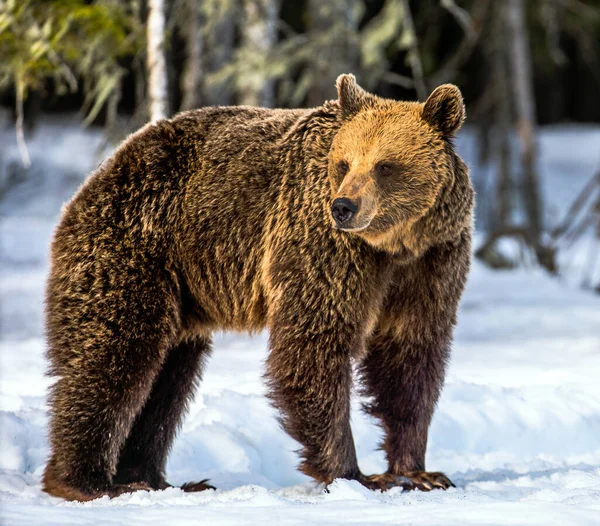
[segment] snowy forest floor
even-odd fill
[[[458,486],[446,492],[370,492],[354,482],[336,481],[327,493],[296,470],[298,445],[278,427],[275,413],[266,401],[261,377],[268,336],[218,335],[203,381],[169,459],[167,474],[172,484],[209,477],[218,490],[186,495],[176,488],[153,493],[143,492],[83,504],[62,502],[41,492],[40,478],[48,451],[46,390],[52,379],[45,377],[42,302],[47,263],[47,247],[60,205],[70,196],[83,177],[101,140],[97,132],[50,122],[30,142],[34,164],[29,179],[21,181],[13,165],[15,148],[8,132],[0,132],[0,173],[17,181],[2,198],[0,220],[0,327],[0,523],[5,525],[138,524],[178,525],[183,524],[429,524],[493,525],[516,524],[600,524],[600,298],[576,287],[585,247],[575,250],[567,275],[557,280],[534,268],[495,273],[475,262],[461,307],[452,360],[446,385],[431,427],[427,461],[429,469],[445,471]],[[544,190],[551,210],[562,211],[597,167],[600,128],[565,128],[545,129],[541,138]],[[365,473],[385,471],[383,454],[376,449],[382,434],[376,423],[361,413],[355,400],[352,422],[360,465]],[[473,156],[467,139],[458,143],[468,161]]]

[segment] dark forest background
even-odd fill
[[[339,72],[351,71],[376,94],[399,99],[418,99],[410,57],[413,45],[418,47],[425,85],[429,91],[441,82],[454,82],[461,87],[470,111],[470,120],[483,119],[495,89],[492,54],[510,46],[510,32],[505,28],[494,31],[502,12],[511,7],[513,0],[387,0],[164,0],[165,35],[170,113],[194,103],[199,106],[217,103],[234,104],[244,101],[244,92],[253,89],[253,84],[270,84],[274,94],[265,101],[280,107],[315,105],[333,96],[333,81]],[[544,124],[566,121],[600,122],[600,0],[521,0],[528,34],[537,123]],[[109,91],[119,93],[118,112],[132,115],[144,101],[145,95],[138,84],[145,84],[146,72],[137,64],[143,62],[145,51],[144,34],[149,5],[144,0],[55,0],[0,1],[2,14],[26,10],[41,25],[53,18],[58,26],[72,15],[70,31],[79,32],[79,46],[96,45],[102,32],[114,34],[106,57],[91,57],[91,50],[79,50],[80,57],[65,58],[66,65],[74,61],[115,62],[109,65],[119,71],[119,82]],[[80,77],[76,87],[55,78],[51,67],[40,67],[40,78],[27,89],[25,112],[29,125],[34,124],[37,112],[62,112],[82,109],[87,93]],[[15,108],[15,91],[6,77],[0,95],[1,104]],[[14,52],[7,34],[0,41],[0,55],[6,62]],[[405,29],[403,8],[408,6],[414,27],[414,37]],[[249,35],[259,22],[247,19],[254,5],[255,16],[266,26]],[[106,103],[92,121],[104,124],[107,107]],[[99,13],[77,14],[82,6],[96,6]],[[194,83],[184,81],[191,68],[196,68]],[[195,46],[198,62],[195,66],[188,63]],[[97,17],[85,26],[77,17]],[[113,17],[113,21],[100,20],[102,14]],[[73,71],[76,78],[91,72]],[[5,62],[3,76],[11,75]],[[14,27],[14,39],[22,37]]]

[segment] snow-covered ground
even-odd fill
[[[193,406],[170,456],[167,477],[174,484],[208,477],[219,490],[187,495],[176,489],[150,493],[144,492],[82,504],[64,502],[41,493],[40,479],[48,449],[46,438],[47,409],[45,394],[51,379],[44,377],[42,295],[47,263],[47,247],[61,202],[69,197],[85,172],[98,163],[94,155],[101,142],[99,133],[50,122],[30,142],[34,164],[31,177],[19,182],[19,169],[11,161],[16,156],[11,131],[0,131],[0,184],[14,177],[17,182],[0,199],[0,410],[0,523],[8,525],[127,524],[374,524],[528,524],[600,524],[600,297],[576,288],[576,279],[552,279],[537,269],[495,273],[475,263],[462,305],[452,361],[442,397],[430,431],[428,468],[445,471],[458,487],[445,492],[403,493],[397,489],[384,494],[367,491],[355,482],[336,481],[328,494],[296,470],[296,444],[277,425],[274,412],[265,399],[261,374],[266,352],[266,334],[253,337],[227,334],[216,337],[215,349]],[[558,216],[596,168],[600,153],[600,128],[560,128],[545,129],[541,141],[544,188],[551,209]],[[376,448],[381,435],[375,423],[360,413],[357,402],[352,421],[361,469],[368,473],[385,470],[383,455]],[[466,158],[473,159],[472,144],[467,134],[458,143]]]

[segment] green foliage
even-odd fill
[[[365,70],[371,73],[367,78],[374,78],[378,82],[383,71],[387,70],[388,65],[387,58],[387,50],[392,43],[395,51],[402,51],[411,47],[410,34],[404,30],[404,12],[402,2],[398,0],[387,0],[380,11],[364,28],[361,33],[361,49],[362,65]]]
[[[30,90],[43,90],[48,79],[52,80],[58,94],[79,89],[82,80],[85,88],[85,106],[88,121],[92,120],[117,86],[125,71],[119,64],[119,59],[136,53],[143,41],[143,28],[118,0],[97,0],[91,3],[81,0],[0,0],[0,87],[11,83],[25,97]]]

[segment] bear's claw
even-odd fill
[[[183,484],[180,488],[185,492],[197,492],[207,490],[209,489],[216,490],[216,488],[208,483],[209,479],[205,479],[198,482],[188,482]]]
[[[395,487],[401,487],[404,491],[413,490],[430,491],[434,489],[447,489],[455,486],[443,473],[437,472],[431,472],[418,471],[414,472],[405,472],[400,474],[386,473],[378,475],[363,476],[358,480],[369,489],[385,491]]]
[[[121,495],[126,494],[132,493],[138,491],[153,491],[153,489],[150,485],[145,482],[133,482],[129,483],[119,484],[114,484],[108,487],[102,494],[102,496],[107,495],[112,499]]]

